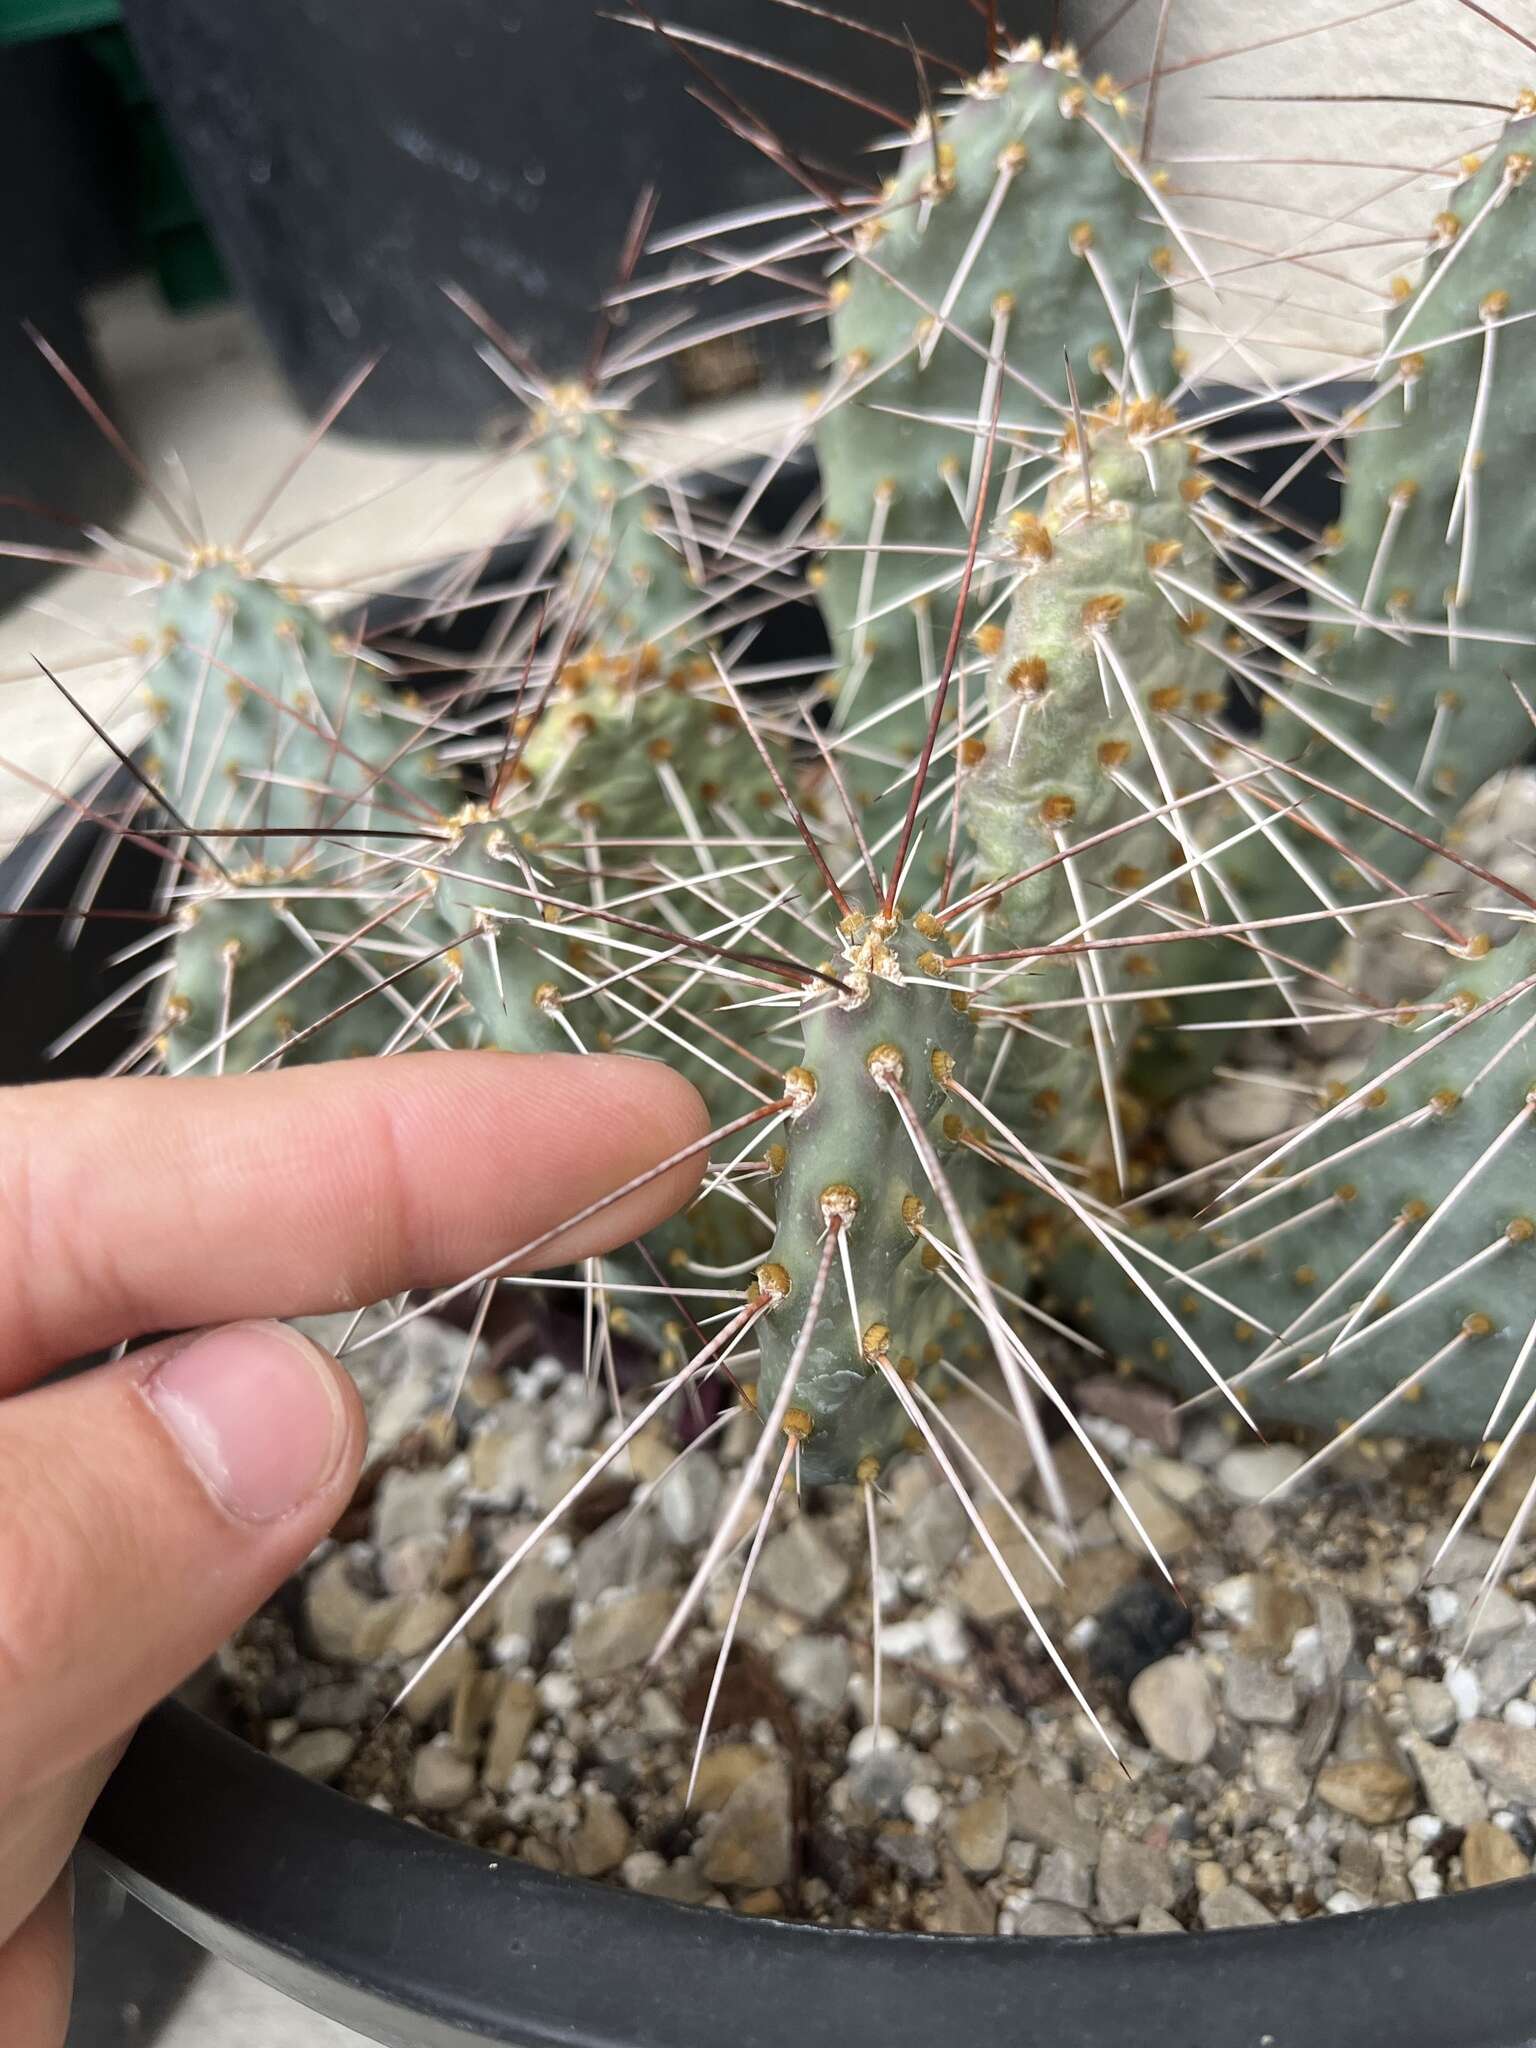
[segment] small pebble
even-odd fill
[[[1210,1684],[1201,1661],[1193,1655],[1184,1655],[1161,1660],[1140,1672],[1129,1689],[1129,1704],[1150,1746],[1173,1762],[1192,1765],[1204,1762],[1214,1746],[1218,1727]]]
[[[1265,1906],[1241,1885],[1226,1882],[1220,1889],[1202,1895],[1199,1908],[1202,1925],[1210,1931],[1273,1925],[1275,1917]]]
[[[931,1828],[942,1816],[945,1804],[938,1791],[929,1784],[912,1785],[903,1795],[901,1802],[902,1810],[916,1827]]]
[[[999,1791],[991,1791],[954,1809],[946,1821],[945,1836],[956,1858],[967,1873],[976,1878],[989,1877],[1001,1864],[1008,1834],[1007,1802]],[[1046,1892],[1047,1896],[1061,1896],[1060,1892]],[[914,1793],[930,1788],[914,1788]]]
[[[1478,1888],[1527,1876],[1531,1868],[1530,1859],[1506,1831],[1490,1821],[1481,1821],[1468,1828],[1463,1839],[1461,1854],[1464,1879],[1468,1888]]]
[[[1527,1805],[1536,1803],[1536,1732],[1481,1717],[1463,1722],[1454,1739],[1455,1746],[1481,1778],[1496,1792]]]
[[[279,1760],[304,1776],[322,1783],[332,1783],[352,1758],[357,1746],[355,1735],[341,1729],[327,1728],[296,1734],[277,1753]]]
[[[1327,1804],[1372,1827],[1407,1818],[1416,1804],[1413,1777],[1396,1765],[1383,1759],[1364,1758],[1327,1764],[1316,1778],[1316,1792]]]
[[[430,1812],[447,1812],[463,1805],[475,1787],[476,1771],[473,1762],[461,1753],[447,1736],[436,1738],[417,1750],[412,1762],[411,1795],[417,1805]]]
[[[824,1618],[839,1604],[851,1580],[851,1568],[846,1558],[832,1544],[820,1519],[803,1513],[764,1546],[753,1580],[754,1592],[814,1624]]]
[[[1291,1444],[1239,1444],[1223,1456],[1215,1471],[1216,1482],[1233,1498],[1241,1502],[1258,1504],[1299,1470],[1306,1461],[1305,1452]]]
[[[1444,1683],[1451,1697],[1458,1721],[1466,1722],[1479,1715],[1484,1704],[1481,1685],[1477,1673],[1468,1665],[1460,1663],[1452,1666],[1446,1672]]]
[[[1050,1937],[1076,1937],[1091,1936],[1095,1931],[1091,1922],[1083,1912],[1056,1901],[1040,1899],[1023,1906],[1014,1916],[1013,1932],[1021,1936]]]
[[[1178,1886],[1167,1853],[1112,1829],[1105,1832],[1095,1873],[1097,1918],[1112,1927],[1140,1919],[1148,1909],[1170,1909],[1178,1895]]]
[[[769,1762],[736,1788],[721,1810],[699,1856],[700,1871],[711,1884],[726,1888],[754,1889],[781,1885],[789,1879],[793,1864],[790,1781],[787,1770],[778,1762]]]

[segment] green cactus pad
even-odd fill
[[[1015,512],[1000,526],[998,540],[1019,562],[1019,579],[988,680],[985,755],[963,782],[962,816],[976,849],[975,892],[1026,873],[996,896],[977,935],[979,953],[1052,946],[1094,918],[1093,938],[1114,939],[1171,928],[1144,907],[1104,919],[1115,898],[1142,891],[1165,870],[1189,863],[1200,833],[1199,805],[1150,820],[1145,815],[1209,784],[1209,773],[1168,731],[1171,712],[1211,719],[1223,704],[1220,663],[1190,645],[1197,605],[1157,580],[1169,568],[1196,592],[1210,581],[1210,549],[1189,515],[1188,493],[1202,484],[1192,445],[1167,431],[1173,421],[1161,407],[1138,406],[1085,420],[1092,498],[1075,450],[1065,458],[1038,518]],[[990,1081],[988,1099],[1031,1146],[1056,1155],[1083,1157],[1105,1128],[1104,1076],[1115,1076],[1136,1022],[1134,1006],[1105,999],[1159,985],[1159,950],[1111,947],[1091,953],[1026,962],[987,989],[986,1008],[1011,1008],[1017,1024]],[[1180,878],[1168,900],[1198,915],[1199,903],[1189,878]],[[1079,841],[1090,842],[1065,863],[1056,857]],[[1030,1007],[1042,1003],[1033,1036],[1028,1036]]]
[[[1255,1312],[1250,1325],[1145,1268],[1255,1416],[1328,1429],[1357,1420],[1402,1387],[1370,1424],[1379,1433],[1477,1440],[1484,1432],[1536,1315],[1536,1049],[1536,934],[1525,925],[1505,945],[1451,967],[1437,995],[1432,1036],[1424,1019],[1386,1031],[1364,1077],[1327,1120],[1275,1162],[1273,1195],[1257,1180],[1205,1231],[1148,1227],[1144,1241]],[[1097,1251],[1080,1249],[1062,1259],[1052,1279],[1057,1298],[1119,1359],[1194,1394],[1207,1384],[1128,1282]],[[1357,1343],[1343,1319],[1370,1298]],[[1275,1364],[1251,1370],[1273,1343]],[[1440,1361],[1418,1382],[1413,1373],[1432,1358]]]
[[[430,961],[381,992],[377,984],[399,964],[392,959],[380,966],[362,956],[339,952],[332,928],[344,934],[364,913],[344,903],[306,904],[302,899],[303,878],[253,870],[193,898],[181,910],[174,977],[162,1007],[166,1071],[202,1074],[246,1071],[280,1053],[286,1065],[379,1054],[408,1027],[412,1009],[427,998],[446,970]],[[421,1044],[461,1044],[463,1035],[451,1031],[420,1039]],[[296,892],[289,902],[273,893],[287,884]]]
[[[997,68],[969,82],[936,130],[911,143],[880,211],[854,231],[854,260],[834,290],[832,400],[817,432],[828,536],[857,551],[877,542],[882,553],[829,552],[820,595],[840,661],[837,719],[850,726],[881,716],[867,743],[898,763],[921,743],[928,707],[920,701],[892,711],[921,682],[922,593],[957,565],[926,551],[963,549],[967,524],[963,503],[990,410],[989,355],[1015,367],[1001,384],[1004,435],[1059,435],[1068,401],[1064,351],[1086,403],[1105,397],[1127,353],[1116,319],[1128,323],[1137,301],[1136,372],[1153,395],[1171,388],[1171,345],[1159,322],[1169,236],[1127,165],[1135,148],[1112,84],[1084,84],[1068,57],[1026,44]],[[873,796],[892,780],[892,770],[853,755],[847,769],[856,789]],[[993,468],[996,488],[1014,493],[1006,444]]]
[[[428,829],[454,798],[416,734],[387,681],[366,665],[307,604],[229,561],[214,561],[166,583],[156,612],[165,649],[147,681],[157,720],[148,764],[184,819],[195,825],[276,830],[384,825]],[[252,838],[248,857],[286,864],[302,841]],[[237,840],[219,839],[235,867],[248,856]]]
[[[759,1293],[776,1301],[761,1323],[760,1407],[766,1412],[776,1398],[805,1330],[804,1317],[832,1216],[842,1217],[856,1302],[850,1301],[840,1255],[831,1262],[820,1312],[796,1377],[792,1399],[802,1433],[801,1476],[812,1482],[851,1481],[867,1459],[881,1467],[906,1439],[907,1424],[900,1405],[873,1360],[878,1351],[909,1375],[934,1360],[946,1334],[962,1325],[965,1314],[936,1271],[940,1258],[916,1232],[924,1213],[941,1213],[895,1102],[875,1078],[882,1064],[897,1080],[934,1147],[962,1185],[975,1180],[965,1153],[954,1153],[958,1124],[941,1080],[970,1059],[974,1032],[961,999],[930,985],[937,929],[925,918],[906,927],[897,919],[856,915],[844,921],[842,955],[834,966],[846,992],[835,997],[819,982],[807,999],[802,1065],[787,1077],[798,1102],[788,1127],[777,1195],[777,1233],[759,1275]]]

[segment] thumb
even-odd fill
[[[285,1326],[246,1322],[163,1344],[69,1382],[11,1398],[0,1410],[0,1746],[0,1807],[38,1778],[52,1778],[101,1748],[189,1673],[291,1572],[337,1518],[355,1482],[366,1434],[356,1392],[334,1359]]]

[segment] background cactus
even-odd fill
[[[1536,125],[1523,110],[1479,166],[1475,158],[1432,225],[1422,278],[1397,280],[1372,396],[1350,414],[1349,465],[1339,522],[1317,562],[1294,572],[1315,619],[1302,657],[1289,661],[1272,630],[1235,656],[1241,685],[1263,708],[1262,757],[1299,771],[1271,779],[1299,808],[1299,821],[1276,826],[1274,844],[1248,842],[1221,856],[1220,869],[1257,917],[1290,915],[1325,903],[1339,913],[1294,929],[1286,948],[1317,967],[1339,954],[1350,907],[1415,874],[1424,844],[1401,827],[1438,838],[1472,791],[1529,745],[1531,721],[1524,701],[1536,681],[1525,503],[1531,429],[1520,395],[1536,361],[1530,177]],[[1284,564],[1246,518],[1209,529],[1266,574]],[[1181,1016],[1211,1019],[1223,1011],[1208,1001],[1180,1004]],[[1185,1059],[1184,1085],[1200,1079],[1209,1062]],[[1162,1086],[1177,1089],[1178,1068],[1163,1067]],[[1289,861],[1274,860],[1273,844],[1289,847]]]

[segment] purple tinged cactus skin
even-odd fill
[[[922,742],[927,706],[907,701],[924,678],[925,598],[952,565],[921,551],[963,548],[981,436],[1001,377],[1004,436],[1031,435],[1058,437],[1069,402],[1064,352],[1086,403],[1102,398],[1132,352],[1131,388],[1158,393],[1172,387],[1172,346],[1141,305],[1134,337],[1128,328],[1134,306],[1161,290],[1170,260],[1168,233],[1130,169],[1134,144],[1113,84],[1081,80],[1071,57],[1028,44],[967,85],[932,133],[913,140],[880,210],[852,231],[853,261],[834,287],[832,334],[835,366],[816,440],[824,480],[826,534],[840,545],[826,557],[821,595],[840,669],[835,720],[848,727],[879,717],[867,741],[876,759],[849,758],[849,777],[869,797],[892,780],[886,759],[902,760]],[[997,496],[1011,498],[1015,465],[998,461]]]

